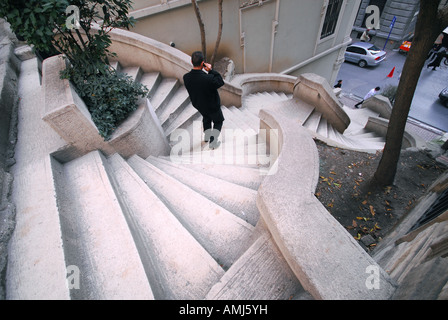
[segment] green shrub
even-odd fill
[[[65,71],[61,73],[61,77],[70,79],[73,83],[77,92],[86,104],[94,122],[99,130],[99,134],[107,141],[113,132],[128,115],[137,109],[137,102],[140,97],[146,97],[148,94],[148,89],[140,83],[134,81],[132,77],[112,69],[106,69],[101,72],[85,74],[84,70],[78,70],[72,67],[68,67]]]
[[[387,85],[383,90],[381,94],[386,97],[388,98],[391,103],[391,105],[394,105],[397,89],[398,87],[394,85]]]

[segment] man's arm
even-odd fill
[[[211,64],[205,63],[204,64],[204,70],[208,72],[209,74],[213,76],[213,81],[212,79],[213,86],[217,89],[223,86],[224,85],[224,81],[222,77],[218,71],[213,70]]]

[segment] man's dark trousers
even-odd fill
[[[205,135],[204,141],[209,142],[217,141],[221,131],[223,124],[222,116],[219,114],[214,113],[216,114],[203,115],[203,128]],[[213,123],[213,128],[212,126]]]
[[[224,81],[219,73],[213,70],[209,70],[208,74],[201,70],[192,70],[184,76],[184,82],[192,103],[194,107],[198,110],[203,117],[203,122],[205,137],[204,141],[216,142],[223,125],[224,117],[221,110],[221,101],[217,89],[224,85]]]

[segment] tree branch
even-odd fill
[[[206,59],[206,43],[205,32],[205,28],[201,15],[198,5],[196,0],[191,0],[198,22],[200,30],[202,47],[203,54]]]
[[[223,21],[223,0],[219,0],[218,4],[219,16],[219,26],[217,38],[214,50],[214,52],[211,59],[211,64],[213,65],[215,61],[217,54],[218,49],[221,39],[222,35]]]

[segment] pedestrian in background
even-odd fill
[[[371,29],[366,29],[362,34],[360,38],[360,41],[363,42],[369,42],[370,40],[370,35],[369,37],[368,33],[370,30]]]
[[[360,105],[366,100],[375,95],[379,92],[381,88],[380,87],[376,87],[372,89],[365,95],[364,99],[355,105],[355,108],[359,108],[359,104]]]
[[[342,86],[342,80],[338,80],[336,84],[335,83],[334,88],[341,88]]]
[[[426,66],[428,67],[426,68],[433,67],[432,70],[436,70],[437,67],[440,67],[440,64],[443,59],[444,58],[448,58],[448,53],[447,55],[446,49],[442,49],[436,54],[436,58],[430,63]]]

